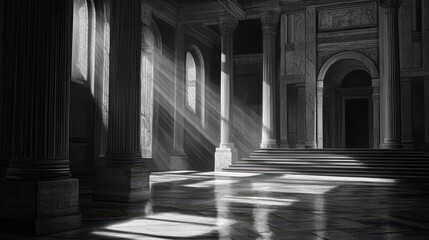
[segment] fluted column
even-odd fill
[[[260,146],[262,148],[277,148],[277,141],[275,125],[275,99],[276,55],[275,45],[276,41],[275,37],[277,32],[277,26],[279,18],[279,11],[267,11],[261,18],[263,33],[263,78],[262,101],[262,138]]]
[[[185,79],[186,77],[185,72],[186,50],[186,38],[185,40],[186,32],[186,26],[182,24],[178,24],[176,29],[175,50],[175,85],[174,102],[175,100],[174,109],[174,126],[173,149],[172,153],[170,157],[170,164],[169,168],[172,170],[187,169],[188,167],[188,158],[185,152],[184,147],[184,118],[183,118],[185,106]]]
[[[234,145],[233,138],[233,94],[233,33],[238,25],[238,20],[231,16],[220,19],[221,39],[221,82],[220,91],[221,113],[220,146],[216,149],[215,158],[215,170],[219,170],[228,166],[238,160],[238,152]]]
[[[385,9],[384,17],[385,21],[384,32],[385,36],[383,41],[385,52],[384,57],[384,78],[381,83],[382,113],[383,138],[381,144],[381,148],[401,148],[401,103],[400,80],[399,34],[398,31],[398,11],[401,1],[399,0],[378,0],[379,5]]]
[[[97,186],[92,197],[96,200],[111,201],[132,202],[147,199],[149,194],[149,173],[143,164],[140,141],[140,112],[141,96],[140,80],[141,56],[141,8],[139,0],[113,0],[111,10],[111,36],[109,99],[109,118],[108,139],[106,155],[106,166],[99,169],[97,179]]]
[[[429,151],[429,56],[429,1],[423,0],[422,3],[422,46],[423,66],[425,70],[426,74],[424,80],[425,112],[425,149]]]
[[[10,127],[12,124],[12,106],[11,102],[14,96],[11,96],[13,83],[10,79],[6,79],[0,76],[0,114],[1,112],[0,121],[0,132],[3,134],[0,134],[0,178],[3,178],[7,170],[8,162],[11,155],[11,144],[12,128]],[[3,73],[3,69],[5,64],[3,64],[3,55],[3,27],[3,17],[0,17],[0,37],[0,57],[0,74]],[[5,6],[5,1],[0,1],[0,16],[4,16]]]
[[[79,213],[78,180],[70,178],[69,159],[69,92],[71,69],[71,52],[73,9],[73,0],[57,1],[53,0],[28,1],[2,1],[5,10],[1,16],[4,22],[2,50],[2,69],[0,77],[8,91],[8,99],[3,107],[10,110],[7,114],[12,114],[12,122],[8,121],[4,122],[12,133],[10,159],[5,180],[0,181],[0,221],[2,230],[38,235],[77,228],[81,226],[81,217]]]

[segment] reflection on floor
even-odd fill
[[[429,190],[409,183],[400,183],[391,179],[339,177],[228,172],[203,172],[178,171],[174,172],[152,173],[151,178],[152,198],[148,202],[128,204],[97,202],[91,201],[91,188],[89,182],[81,181],[81,204],[84,228],[78,230],[55,234],[37,239],[228,239],[331,239],[335,240],[364,239],[408,240],[429,239]],[[27,239],[17,236],[0,234],[0,239]]]

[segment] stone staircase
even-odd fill
[[[259,149],[254,152],[247,158],[243,158],[238,162],[228,167],[225,171],[243,171],[248,172],[279,173],[332,176],[367,177],[389,178],[400,179],[407,179],[419,181],[425,181],[429,180],[429,155],[423,152],[411,150],[395,149],[390,150],[382,149]]]

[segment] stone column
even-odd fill
[[[221,94],[220,100],[221,104],[221,111],[220,115],[221,119],[220,138],[220,146],[216,149],[215,156],[215,170],[220,170],[227,167],[231,164],[235,163],[238,159],[238,153],[233,142],[233,97],[233,33],[238,25],[238,20],[231,16],[224,18],[220,19],[221,39],[221,84],[220,88]]]
[[[262,101],[262,138],[260,146],[262,148],[276,148],[277,144],[275,124],[275,83],[276,71],[276,48],[275,50],[276,41],[275,37],[277,32],[277,26],[279,18],[279,11],[267,11],[261,18],[263,33],[263,78]]]
[[[381,144],[381,148],[401,148],[401,98],[400,85],[399,44],[398,21],[398,12],[400,1],[398,0],[377,0],[381,7],[385,8],[385,16],[384,14],[385,26],[384,32],[385,34],[384,43],[385,48],[384,61],[384,78],[381,83],[382,113],[383,138]]]
[[[10,160],[5,179],[0,181],[0,231],[9,231],[24,234],[40,235],[77,228],[81,226],[81,217],[79,210],[78,179],[70,179],[69,158],[69,92],[71,69],[71,53],[73,10],[73,1],[40,0],[38,1],[2,1],[6,10],[1,17],[4,21],[2,56],[4,66],[0,76],[1,81],[6,81],[8,89],[12,91],[9,95],[13,100],[6,102],[11,111],[13,122],[5,122],[12,131]]]
[[[170,170],[188,169],[188,158],[185,152],[184,147],[184,124],[185,96],[185,83],[186,73],[185,69],[186,55],[186,26],[182,24],[178,24],[176,29],[175,50],[175,93],[174,98],[175,102],[174,115],[174,129],[173,146],[173,150],[170,157]]]
[[[426,72],[425,75],[424,82],[425,110],[425,149],[429,151],[429,56],[429,1],[423,0],[422,3],[422,46],[423,66]]]
[[[12,124],[12,106],[11,102],[13,98],[11,95],[13,87],[13,83],[12,79],[5,78],[0,76],[0,114],[1,112],[0,121],[0,160],[0,178],[4,177],[7,169],[8,163],[11,153],[11,145],[12,128],[10,127]],[[6,64],[3,64],[3,58],[8,58],[2,54],[3,50],[3,17],[0,17],[0,37],[0,57],[0,74],[3,73],[3,69]],[[0,1],[0,16],[4,16],[5,1]]]
[[[113,0],[111,10],[111,39],[109,101],[109,118],[108,139],[106,157],[106,166],[99,169],[97,176],[97,185],[92,195],[95,200],[108,201],[133,202],[147,199],[149,194],[149,173],[143,165],[140,142],[140,105],[141,101],[140,90],[141,37],[141,9],[139,0]]]

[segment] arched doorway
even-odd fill
[[[336,55],[325,63],[320,72],[318,80],[319,82],[318,96],[323,96],[318,98],[318,116],[319,138],[324,148],[378,148],[379,140],[379,89],[378,72],[374,64],[368,58],[361,54],[353,52],[348,52]]]

